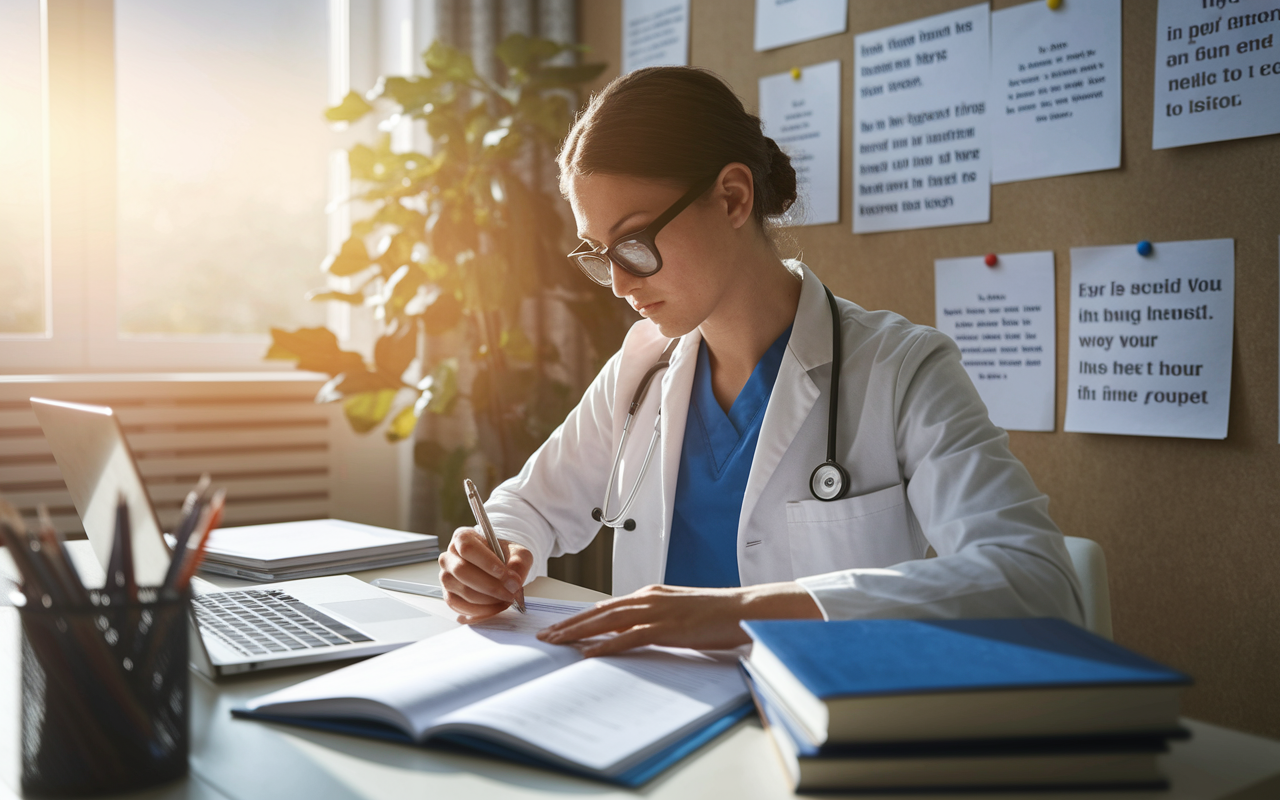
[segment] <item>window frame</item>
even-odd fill
[[[45,331],[39,334],[0,333],[0,373],[184,372],[205,371],[273,372],[287,365],[263,360],[270,338],[266,335],[121,335],[118,324],[117,233],[117,142],[115,84],[115,13],[113,0],[40,0],[40,38],[43,112]],[[338,103],[353,83],[370,84],[377,72],[376,55],[383,49],[379,28],[392,16],[413,23],[415,8],[430,4],[414,0],[329,0],[328,82],[330,103]],[[344,201],[351,192],[344,137],[336,139],[327,167],[328,175],[327,250],[334,253],[350,234],[350,213]],[[371,344],[374,332],[344,303],[327,303],[326,323],[347,347],[362,350]],[[101,133],[85,137],[86,119]],[[338,289],[346,281],[329,280]]]

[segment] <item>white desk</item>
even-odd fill
[[[492,800],[577,796],[598,798],[642,795],[657,798],[775,798],[791,796],[784,773],[757,718],[749,718],[637,792],[461,752],[419,748],[232,718],[228,710],[248,699],[313,676],[333,667],[320,666],[233,677],[216,683],[192,673],[191,775],[182,781],[128,797],[151,800],[282,800],[297,797],[319,800],[441,797]],[[1174,745],[1164,764],[1174,786],[1171,792],[1127,792],[1087,795],[1118,800],[1257,800],[1280,797],[1280,742],[1186,719],[1194,738]],[[19,795],[19,685],[17,612],[11,607],[0,608],[0,800]],[[527,594],[564,599],[595,599],[601,594],[543,577],[528,587]],[[389,577],[435,583],[437,563],[429,563],[358,573],[359,578]],[[400,594],[400,598],[428,609],[443,610],[443,602]],[[84,574],[89,571],[82,558],[93,558],[85,543],[73,543]],[[1073,800],[1077,794],[1056,793],[1034,796],[1054,800]],[[0,572],[12,576],[12,565],[4,552]],[[1027,795],[1001,794],[999,800],[1019,800]]]

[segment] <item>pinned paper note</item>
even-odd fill
[[[1234,299],[1234,240],[1233,239],[1153,243],[1149,255],[1140,255],[1133,243],[1114,247],[1076,248],[1071,251],[1071,306],[1066,431],[1214,439],[1227,436],[1230,388]]]
[[[1073,0],[1055,12],[1039,1],[992,12],[992,183],[1004,183],[1120,167],[1121,137],[1121,0]]]
[[[683,66],[688,64],[689,22],[690,0],[623,0],[622,45],[622,70],[624,74],[644,67],[657,66]]]
[[[990,171],[988,107],[990,53],[989,48],[989,7],[986,3],[858,35],[854,44],[854,176],[853,230],[858,233],[984,222],[990,220]]]
[[[1055,350],[1054,253],[1048,251],[967,258],[935,260],[936,328],[952,337],[960,348],[962,364],[987,407],[992,423],[1010,430],[1049,431],[1055,430]]]
[[[848,7],[847,0],[756,0],[755,19],[755,51],[762,51],[836,34],[847,31]]]
[[[1199,0],[1160,0],[1157,19],[1155,65],[1153,149],[1161,149],[1209,142],[1280,133],[1280,31],[1280,4],[1258,0]]]
[[[759,82],[760,114],[765,134],[773,138],[788,155],[796,171],[799,200],[781,221],[787,225],[811,225],[837,222],[839,218],[840,78],[840,61],[836,60],[761,78]]]

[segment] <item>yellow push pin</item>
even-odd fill
[[[1059,9],[1062,4],[1062,0],[1046,0],[1047,5],[1049,9],[1055,11]]]
[[[790,74],[793,80],[799,81],[801,79],[802,75],[801,69],[798,67],[792,67],[790,70]]]

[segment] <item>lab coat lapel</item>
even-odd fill
[[[662,378],[660,433],[662,504],[663,521],[661,554],[658,564],[658,572],[649,580],[643,580],[641,584],[663,582],[671,531],[680,459],[698,353],[701,340],[700,334],[696,329],[684,336],[672,357],[670,366]]]
[[[797,262],[791,264],[803,271],[803,284],[791,335],[764,417],[742,505],[738,529],[740,540],[756,506],[774,472],[810,413],[821,392],[809,374],[811,370],[832,360],[832,320],[823,285],[807,267]],[[739,552],[745,543],[739,541]]]

